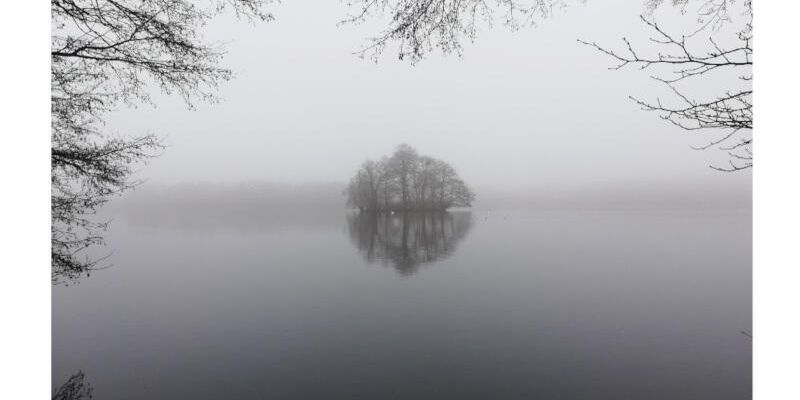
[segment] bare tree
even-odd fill
[[[231,77],[231,71],[219,66],[223,50],[202,42],[199,29],[214,15],[226,9],[233,9],[238,16],[266,21],[273,17],[261,9],[268,0],[210,0],[204,9],[188,0],[51,0],[52,33],[51,38],[51,157],[52,267],[54,283],[62,278],[74,278],[93,268],[99,261],[77,256],[79,252],[94,244],[102,243],[101,232],[107,223],[96,221],[90,216],[112,196],[137,185],[137,181],[129,179],[135,164],[154,156],[162,146],[155,135],[134,137],[114,136],[102,129],[106,114],[120,106],[151,102],[150,88],[156,86],[166,93],[178,93],[190,107],[194,99],[213,101],[217,84]]]
[[[685,130],[707,132],[710,138],[707,143],[694,148],[701,150],[716,147],[726,152],[730,156],[726,166],[710,165],[717,170],[731,172],[749,168],[753,165],[752,140],[753,115],[752,108],[752,4],[750,0],[744,2],[746,25],[737,32],[733,45],[722,46],[711,36],[699,39],[699,35],[709,29],[714,30],[730,20],[729,9],[730,0],[708,0],[703,2],[698,13],[701,27],[692,33],[678,36],[667,32],[653,20],[642,15],[642,20],[653,32],[650,42],[654,48],[645,51],[635,49],[627,38],[623,38],[625,50],[617,51],[603,47],[594,42],[578,41],[596,49],[614,59],[616,63],[611,69],[618,70],[630,65],[643,69],[656,70],[652,78],[668,87],[675,96],[668,102],[657,97],[653,102],[630,97],[645,110],[659,113],[661,118]],[[685,87],[700,79],[709,79],[714,75],[726,78],[731,74],[740,82],[730,82],[716,95],[710,98],[696,98],[685,91]],[[704,50],[698,50],[689,44],[689,39],[702,40],[706,45]],[[656,6],[662,1],[653,1],[651,5]]]
[[[348,206],[364,211],[427,210],[444,210],[450,207],[470,206],[476,196],[458,176],[454,169],[443,161],[427,156],[421,156],[410,146],[402,143],[391,157],[384,158],[379,162],[365,161],[353,177],[344,193],[347,197]]]
[[[412,191],[413,181],[417,175],[419,165],[418,161],[419,157],[415,149],[406,144],[400,144],[397,148],[392,157],[388,159],[387,168],[391,176],[393,176],[399,189],[401,196],[402,208],[410,208]]]
[[[53,400],[87,400],[93,398],[93,388],[85,379],[85,375],[83,371],[79,371],[74,374],[63,384],[55,391],[52,397]]]
[[[555,9],[565,7],[569,0],[351,0],[347,3],[357,10],[339,24],[363,23],[369,19],[387,17],[388,26],[375,36],[369,39],[369,43],[356,52],[363,57],[368,56],[376,60],[389,45],[393,43],[397,45],[399,60],[408,59],[414,64],[435,48],[446,54],[454,53],[460,55],[464,41],[474,41],[482,27],[490,27],[499,20],[504,25],[512,29],[516,29],[523,25],[535,24],[537,18],[545,18],[551,15]]]
[[[386,193],[385,188],[388,184],[389,175],[386,161],[376,162],[372,160],[366,160],[356,174],[351,180],[345,193],[348,195],[348,206],[364,209],[380,209],[382,204],[381,194]]]

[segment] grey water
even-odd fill
[[[751,395],[751,221],[749,211],[677,211],[463,210],[430,214],[362,214],[337,210],[291,210],[256,207],[193,207],[151,206],[117,211],[107,235],[108,266],[71,285],[52,288],[52,384],[56,388],[81,369],[98,399],[701,399],[749,399]]]

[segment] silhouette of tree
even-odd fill
[[[687,131],[708,131],[711,138],[707,144],[695,148],[701,150],[716,147],[728,153],[729,159],[727,166],[710,165],[713,169],[729,172],[750,168],[753,164],[752,141],[753,111],[752,113],[752,2],[747,0],[743,3],[746,22],[743,28],[737,32],[733,45],[721,46],[712,36],[705,39],[706,49],[699,51],[696,46],[692,46],[686,41],[709,29],[713,30],[732,20],[729,13],[731,0],[705,0],[702,4],[699,12],[701,27],[691,34],[678,36],[668,33],[654,21],[642,16],[642,20],[654,33],[650,40],[655,47],[649,56],[636,49],[627,38],[623,38],[626,50],[616,51],[603,47],[594,42],[578,41],[598,50],[614,59],[616,63],[611,69],[618,70],[629,65],[637,66],[641,69],[656,69],[653,79],[666,85],[674,95],[674,101],[667,103],[658,98],[652,102],[630,97],[645,110],[659,113],[661,118]],[[718,94],[710,98],[695,99],[682,88],[706,77],[713,79],[713,75],[726,77],[734,76],[739,82],[732,82]],[[655,7],[663,1],[653,0],[651,6]]]
[[[348,206],[370,211],[411,210],[444,210],[450,207],[469,207],[476,196],[459,177],[453,168],[443,161],[427,156],[421,156],[411,147],[402,143],[392,156],[377,162],[369,160],[365,162],[352,178],[345,192]]]
[[[150,88],[156,86],[166,93],[178,93],[190,107],[194,99],[214,101],[214,91],[219,83],[230,78],[232,72],[219,66],[221,50],[201,41],[199,30],[212,16],[226,9],[233,9],[237,16],[261,20],[271,19],[271,15],[261,10],[266,0],[223,0],[209,2],[209,8],[202,8],[187,0],[51,0],[52,33],[51,38],[51,198],[52,228],[51,233],[53,280],[76,277],[93,268],[99,260],[79,259],[78,252],[94,244],[102,243],[101,233],[107,223],[92,220],[91,215],[113,195],[136,186],[140,182],[129,179],[135,164],[154,156],[162,146],[154,134],[135,137],[114,136],[102,130],[105,115],[119,106],[151,102]]]
[[[417,176],[419,165],[419,157],[415,149],[406,144],[400,144],[393,155],[388,161],[386,169],[389,176],[394,178],[395,182],[398,186],[400,193],[402,208],[408,209],[411,202],[411,189],[412,179]]]
[[[93,388],[89,383],[85,381],[85,376],[83,371],[79,371],[73,375],[55,391],[52,397],[53,400],[87,400],[93,398]]]

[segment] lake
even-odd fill
[[[150,206],[115,211],[107,237],[108,267],[67,286],[52,287],[52,384],[56,388],[81,369],[98,399],[678,399],[751,399],[751,217],[749,211],[604,211],[458,210],[443,214],[375,215],[332,210],[265,209],[258,207]]]

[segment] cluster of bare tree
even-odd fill
[[[273,19],[263,8],[272,0],[208,0],[199,3],[192,0],[51,0],[51,96],[52,136],[51,169],[52,254],[53,278],[79,275],[90,269],[97,262],[79,258],[78,253],[92,244],[101,243],[105,223],[94,220],[91,215],[112,196],[139,184],[130,178],[135,164],[154,156],[163,146],[154,134],[136,137],[114,136],[102,129],[106,114],[120,106],[151,102],[150,88],[180,95],[190,105],[196,99],[213,101],[217,85],[231,77],[231,71],[221,66],[222,50],[202,41],[200,28],[223,9],[231,9],[239,16],[260,21]],[[730,153],[730,166],[715,168],[733,171],[752,166],[752,95],[751,82],[752,52],[752,0],[645,0],[649,12],[666,2],[684,8],[696,3],[700,29],[687,35],[672,35],[650,19],[644,20],[655,30],[651,44],[661,48],[647,55],[625,40],[627,50],[615,51],[587,42],[618,61],[617,69],[630,64],[646,68],[663,66],[675,68],[668,74],[655,77],[671,88],[676,95],[672,102],[633,100],[683,129],[709,131],[713,137],[704,148],[716,146]],[[358,10],[343,23],[357,23],[388,15],[388,24],[360,53],[377,57],[388,44],[397,44],[400,58],[417,62],[434,49],[459,54],[464,40],[474,40],[481,26],[490,26],[498,20],[513,29],[551,15],[554,10],[577,0],[355,0],[349,3]],[[439,208],[469,204],[473,195],[447,164],[425,157],[415,157],[402,162],[403,151],[388,160],[365,164],[348,191],[351,205],[362,209]],[[712,98],[695,99],[678,88],[678,84],[725,71],[736,71],[736,83],[732,82]],[[744,7],[745,27],[737,32],[734,45],[707,37],[705,50],[687,44],[687,39],[730,22],[734,3]],[[397,162],[415,170],[396,172]]]
[[[351,180],[345,192],[348,205],[360,210],[377,211],[414,210],[444,210],[451,207],[469,207],[475,196],[451,166],[445,162],[428,156],[421,156],[410,146],[402,143],[391,157],[385,157],[379,161],[369,160],[363,163]]]
[[[162,146],[157,137],[150,135],[135,137],[115,136],[103,131],[102,127],[106,114],[119,106],[150,102],[149,90],[154,84],[166,93],[178,93],[190,106],[193,99],[212,100],[216,84],[231,77],[231,72],[219,66],[222,51],[201,41],[199,28],[224,8],[231,8],[240,16],[266,20],[272,17],[260,9],[269,0],[209,0],[206,9],[189,0],[51,0],[52,33],[51,38],[51,211],[52,215],[51,244],[53,280],[76,277],[90,270],[98,261],[78,256],[80,251],[102,241],[101,232],[107,224],[95,220],[91,215],[113,195],[136,186],[140,182],[130,179],[135,164],[154,156]]]

